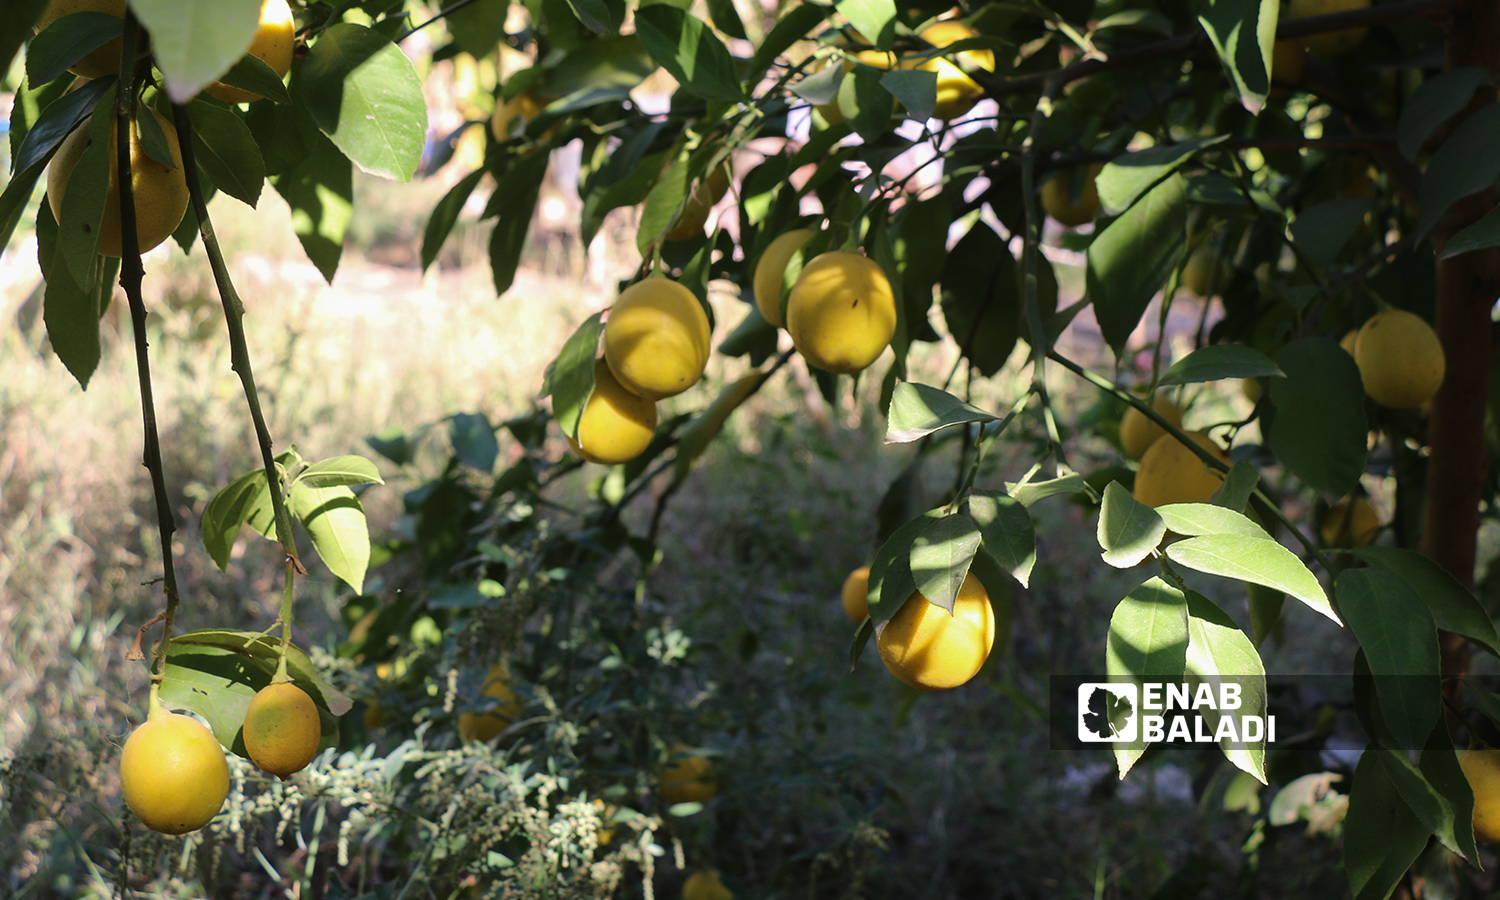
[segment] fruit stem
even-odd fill
[[[160,681],[154,678],[149,688],[148,701],[148,709],[147,720],[158,718],[169,713],[161,700],[159,691]]]
[[[296,573],[293,560],[287,559],[286,572],[279,616],[282,628],[282,637],[278,655],[277,669],[272,683],[288,682],[286,658],[287,649],[290,643],[290,633],[292,618],[292,610]]]
[[[198,220],[200,233],[221,299],[230,338],[232,368],[240,378],[253,423],[267,478],[277,536],[286,558],[289,571],[305,575],[307,571],[298,557],[292,535],[291,524],[281,485],[281,479],[272,449],[272,442],[259,401],[243,325],[244,307],[234,287],[209,217],[195,161],[192,124],[185,105],[173,103],[173,111],[193,210]]]
[[[179,598],[173,555],[173,537],[176,527],[166,486],[151,381],[142,284],[144,272],[139,250],[131,172],[130,116],[135,97],[134,63],[140,28],[136,17],[127,10],[123,26],[120,74],[115,107],[116,160],[122,247],[123,254],[119,279],[130,308],[141,397],[144,441],[143,463],[150,472],[158,522],[162,560],[162,583],[166,599],[163,636],[158,646],[156,670],[152,676],[151,698],[153,706],[158,705],[157,690],[163,676]]]

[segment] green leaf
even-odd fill
[[[643,255],[675,224],[687,198],[692,174],[690,157],[683,157],[675,162],[663,172],[646,199],[636,236],[637,248]]]
[[[220,83],[246,91],[272,101],[277,104],[289,104],[293,102],[290,94],[281,76],[265,62],[256,56],[247,53],[218,79]]]
[[[1500,139],[1500,106],[1492,104],[1479,109],[1458,125],[1433,155],[1425,169],[1420,191],[1418,224],[1414,238],[1425,237],[1454,203],[1461,199],[1491,186],[1500,174],[1500,155],[1493,151]]]
[[[894,42],[897,11],[893,0],[842,0],[834,5],[864,37],[879,49],[889,50]]]
[[[1271,56],[1278,19],[1278,3],[1274,0],[1209,0],[1204,11],[1198,18],[1213,45],[1221,63],[1240,96],[1242,105],[1253,114],[1258,113],[1264,104],[1270,87]]]
[[[1154,147],[1117,156],[1105,165],[1096,178],[1096,185],[1102,205],[1109,210],[1123,210],[1133,205],[1142,194],[1190,160],[1202,150],[1228,139],[1227,134],[1213,137],[1191,139],[1176,143]]]
[[[192,120],[195,158],[198,165],[218,189],[252,207],[256,206],[266,176],[265,165],[251,132],[242,119],[231,110],[200,98],[195,100],[187,107]]]
[[[1398,147],[1407,158],[1415,160],[1422,146],[1435,129],[1445,121],[1458,113],[1467,105],[1475,90],[1487,77],[1487,70],[1481,67],[1461,67],[1443,71],[1425,79],[1403,106],[1397,126]]]
[[[750,61],[748,83],[756,84],[775,59],[808,35],[833,12],[833,7],[812,2],[804,2],[788,10],[771,30]]]
[[[1343,836],[1343,858],[1354,900],[1386,900],[1427,845],[1429,833],[1403,800],[1389,777],[1378,748],[1371,746],[1362,755],[1355,772],[1355,789],[1350,795]]]
[[[1234,378],[1249,378],[1284,375],[1281,369],[1269,358],[1259,351],[1249,346],[1232,344],[1215,344],[1198,349],[1174,363],[1158,383],[1164,386],[1208,382]]]
[[[1328,338],[1304,338],[1285,345],[1275,359],[1287,377],[1271,380],[1270,393],[1277,412],[1269,430],[1269,444],[1277,459],[1312,489],[1340,497],[1353,490],[1365,468],[1368,451],[1363,384],[1353,358]]]
[[[734,61],[728,51],[705,23],[680,9],[664,4],[657,4],[637,9],[635,17],[636,29],[641,42],[653,58],[687,89],[707,99],[733,103],[745,99]]]
[[[1280,633],[1279,628],[1282,622],[1281,615],[1285,597],[1282,592],[1254,583],[1246,583],[1248,604],[1252,636],[1255,644],[1259,646],[1273,633]]]
[[[984,550],[1000,567],[1011,574],[1023,587],[1028,586],[1029,577],[1036,560],[1036,542],[1034,525],[1026,508],[1020,501],[1003,493],[979,491],[968,497],[968,512],[979,526]]]
[[[1213,504],[1236,512],[1243,512],[1259,481],[1259,475],[1252,464],[1245,460],[1240,460],[1231,464],[1223,483],[1210,499]]]
[[[58,217],[58,251],[65,268],[60,272],[54,269],[47,272],[49,278],[68,273],[80,287],[91,288],[99,233],[104,210],[110,172],[118,163],[109,152],[110,116],[113,104],[111,95],[105,95],[89,122],[89,144],[82,152],[69,178]]]
[[[93,289],[83,289],[73,280],[59,254],[56,223],[46,200],[38,206],[36,227],[39,265],[46,278],[43,302],[43,316],[49,344],[68,370],[85,390],[101,358],[100,319],[106,300],[113,288],[114,273],[118,271],[118,260],[104,261],[104,257],[96,257],[99,267]]]
[[[583,407],[592,392],[594,383],[593,371],[598,352],[598,344],[603,330],[602,311],[588,317],[572,334],[548,369],[544,396],[551,396],[553,414],[564,434],[576,438]]]
[[[261,633],[223,630],[202,630],[173,636],[173,643],[200,648],[213,647],[230,650],[252,658],[267,674],[274,674],[277,659],[282,651],[282,643]],[[350,699],[324,679],[307,654],[295,644],[288,643],[284,649],[288,673],[294,683],[308,692],[317,704],[338,717],[346,713],[353,707]]]
[[[937,388],[909,382],[903,382],[896,385],[892,395],[885,438],[885,443],[903,443],[913,441],[951,425],[997,421],[997,417]]]
[[[1025,507],[1029,507],[1041,500],[1053,496],[1083,492],[1087,490],[1087,483],[1083,477],[1075,473],[1055,479],[1039,482],[1032,482],[1024,484],[1005,482],[1006,492]]]
[[[1097,536],[1105,563],[1118,568],[1130,568],[1142,561],[1159,545],[1166,532],[1167,527],[1160,516],[1151,508],[1139,502],[1118,481],[1111,481],[1105,488],[1101,510],[1097,525]]]
[[[478,471],[487,473],[492,471],[499,454],[499,446],[494,427],[483,414],[458,413],[449,419],[449,434],[454,453],[460,462]]]
[[[719,353],[729,357],[735,357],[748,354],[751,365],[758,366],[777,351],[778,329],[766,320],[754,303],[748,305],[748,310],[744,318],[717,347]]]
[[[1196,592],[1189,591],[1185,594],[1188,612],[1188,644],[1185,668],[1190,683],[1210,685],[1216,696],[1220,696],[1220,685],[1234,684],[1240,687],[1240,706],[1232,715],[1265,717],[1267,712],[1267,686],[1263,663],[1252,642],[1220,607]],[[1253,776],[1263,784],[1267,783],[1265,764],[1266,741],[1263,735],[1260,740],[1248,743],[1224,737],[1218,742],[1226,758],[1239,769]],[[1214,708],[1200,710],[1211,731],[1217,734],[1220,712]]]
[[[931,520],[914,539],[909,556],[909,565],[916,588],[929,602],[951,613],[958,593],[981,541],[980,529],[976,522],[966,514],[956,513]]]
[[[1131,592],[1118,604],[1112,615],[1106,645],[1106,679],[1112,683],[1130,683],[1139,686],[1146,683],[1179,684],[1184,681],[1189,640],[1187,602],[1183,593],[1155,576]],[[1146,750],[1146,743],[1139,729],[1135,740],[1113,744],[1121,780]]]
[[[1156,511],[1165,523],[1167,529],[1180,535],[1193,536],[1222,534],[1269,540],[1270,536],[1266,531],[1242,513],[1218,505],[1198,503],[1177,503],[1158,507]]]
[[[715,28],[729,37],[744,40],[748,38],[738,12],[735,7],[733,0],[707,0],[707,5],[711,20]]]
[[[298,474],[296,481],[314,488],[320,488],[361,484],[385,484],[374,464],[363,457],[352,455],[345,455],[319,461],[309,466]]]
[[[261,4],[255,0],[131,0],[130,7],[150,34],[152,56],[165,77],[168,94],[175,103],[186,103],[223,74],[245,54],[257,31]]]
[[[445,24],[455,46],[460,50],[478,59],[482,59],[495,51],[496,45],[507,37],[506,19],[510,9],[510,0],[476,0],[467,5],[448,13]],[[447,7],[455,4],[443,4]]]
[[[408,57],[383,34],[355,24],[339,22],[322,33],[303,62],[297,88],[315,123],[347,157],[365,173],[404,182],[411,178],[421,160],[427,125],[427,110],[421,84]]]
[[[1439,655],[1436,627],[1424,601],[1394,574],[1378,569],[1347,569],[1339,574],[1335,587],[1340,606],[1369,663],[1382,716],[1402,751],[1415,758],[1442,708],[1439,690]]]
[[[623,100],[639,84],[656,71],[657,67],[636,34],[589,41],[571,50],[562,59],[551,65],[546,76],[546,88],[549,94],[560,94],[560,99],[548,105],[551,110],[560,113],[586,108],[599,104]]]
[[[288,499],[291,513],[301,522],[311,538],[315,550],[328,569],[358,593],[362,591],[363,581],[370,555],[369,533],[366,518],[358,499],[347,486],[316,488],[302,482],[293,483]]]
[[[29,171],[39,172],[50,159],[64,139],[85,119],[90,117],[101,100],[113,90],[115,81],[112,77],[89,81],[47,104],[27,131],[19,147],[15,147],[12,170],[16,178]]]
[[[256,518],[267,520],[271,514],[271,497],[264,469],[255,469],[238,477],[216,493],[206,505],[200,525],[200,533],[205,549],[221,571],[226,570],[232,548],[242,525]]]
[[[1325,267],[1332,263],[1338,254],[1362,224],[1372,205],[1368,198],[1335,198],[1318,203],[1301,211],[1289,229],[1292,239],[1307,259],[1315,265]]]
[[[271,179],[273,185],[292,210],[292,224],[306,255],[330,284],[339,265],[345,234],[353,212],[352,164],[326,137],[315,135],[310,149],[302,161],[284,174]]]
[[[492,276],[497,296],[505,294],[513,285],[515,273],[518,268],[550,155],[539,152],[518,160],[506,173],[492,196],[490,207],[499,209],[499,216],[491,234],[489,253]]]
[[[881,86],[900,101],[915,120],[924,121],[931,118],[937,102],[937,73],[918,69],[912,70],[893,70],[885,73],[880,80]]]
[[[4,4],[0,4],[0,72],[8,71],[15,56],[32,32],[32,28],[48,5],[49,0],[11,0]],[[0,238],[0,247],[6,243],[4,238]]]
[[[428,431],[428,426],[421,427],[411,435],[407,435],[399,426],[391,425],[383,429],[377,434],[365,438],[365,443],[378,453],[397,465],[404,466],[414,461],[417,447]]]
[[[120,39],[122,33],[123,19],[103,12],[89,11],[69,14],[58,18],[32,40],[28,48],[26,62],[27,80],[35,86],[55,80],[85,56],[112,40]]]
[[[610,33],[613,29],[608,8],[602,0],[568,0],[568,4],[581,23],[588,29],[596,34],[603,34]]]
[[[873,144],[880,140],[889,130],[895,99],[882,83],[886,73],[882,70],[863,64],[856,64],[853,71],[849,73],[840,89],[840,105],[848,122],[867,144]]]
[[[1397,576],[1418,596],[1425,602],[1438,628],[1459,634],[1474,641],[1495,655],[1500,656],[1500,638],[1489,615],[1477,598],[1436,562],[1421,553],[1397,547],[1368,546],[1352,548],[1345,551],[1370,564]]]
[[[1202,572],[1259,584],[1281,591],[1299,599],[1311,609],[1340,624],[1318,580],[1292,552],[1274,540],[1229,534],[1215,534],[1195,537],[1169,545],[1166,551],[1170,560]]]
[[[912,552],[918,540],[931,524],[944,516],[940,509],[923,514],[903,524],[881,546],[871,563],[867,599],[869,615],[878,627],[883,626],[917,589],[917,583],[911,568]]]
[[[477,169],[461,179],[435,205],[424,230],[421,254],[422,272],[426,271],[434,261],[455,224],[465,204],[485,173],[485,169]]]
[[[976,222],[951,250],[941,271],[941,306],[947,327],[962,354],[983,376],[993,376],[1006,364],[1019,337],[1022,302],[1016,262],[1007,245],[989,225],[981,220]]]
[[[1180,260],[1189,206],[1185,196],[1185,182],[1180,174],[1174,174],[1153,188],[1095,237],[1087,252],[1086,269],[1086,289],[1105,339],[1118,356],[1152,298],[1161,288]]]
[[[1477,221],[1455,234],[1444,246],[1441,258],[1445,259],[1476,250],[1500,246],[1500,207],[1494,207]]]

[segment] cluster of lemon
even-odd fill
[[[166,141],[171,164],[152,159],[141,146],[135,118],[131,120],[129,140],[131,179],[138,246],[143,253],[164,242],[181,223],[190,199],[175,126],[161,113],[147,109]],[[246,52],[264,61],[281,77],[290,69],[295,45],[295,23],[287,0],[263,0],[258,29]],[[90,143],[88,118],[84,120],[61,144],[48,169],[47,193],[53,215],[60,221],[65,196],[76,165]],[[112,125],[109,137],[109,179],[97,246],[98,254],[116,257],[123,255],[118,174],[114,161],[118,138],[117,126]],[[83,12],[98,12],[124,19],[128,0],[52,0],[35,27],[39,31],[65,15]],[[70,71],[86,80],[117,73],[120,67],[121,41],[117,38],[84,57]],[[234,104],[262,99],[257,95],[215,81],[204,91],[227,103]]]
[[[933,118],[948,122],[966,115],[983,96],[984,90],[964,69],[994,72],[995,60],[993,51],[985,49],[960,50],[956,55],[957,62],[938,56],[925,59],[914,58],[923,54],[906,55],[872,49],[854,50],[856,44],[850,43],[841,48],[853,55],[840,61],[845,73],[851,72],[858,63],[882,70],[903,69],[933,72],[936,76],[936,101]],[[957,20],[944,20],[933,23],[919,32],[920,37],[934,48],[940,49],[962,40],[979,37],[980,33],[964,22]],[[828,125],[841,124],[847,120],[840,103],[848,101],[852,91],[852,80],[846,80],[839,86],[840,97],[814,108]],[[864,37],[855,32],[852,36],[859,44],[866,44]]]
[[[163,834],[180,835],[203,827],[220,811],[229,791],[229,772],[223,749],[211,731],[190,715],[158,710],[132,732],[122,751],[119,768],[123,797],[128,807],[148,827]],[[274,682],[258,692],[249,705],[241,728],[244,744],[251,761],[267,773],[286,778],[307,766],[316,755],[321,735],[319,711],[311,696],[291,682]]]
[[[965,684],[979,672],[993,648],[995,637],[995,616],[987,591],[973,573],[967,573],[960,587],[951,613],[933,604],[919,591],[912,591],[877,635],[877,648],[883,664],[899,680],[921,691],[949,689]],[[868,590],[870,570],[867,566],[856,569],[848,575],[840,591],[843,609],[851,621],[861,624],[868,616]]]

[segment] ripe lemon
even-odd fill
[[[764,318],[773,325],[779,327],[783,325],[780,307],[780,293],[786,268],[792,256],[813,237],[814,233],[811,229],[794,229],[780,235],[769,244],[757,263],[753,277],[753,293],[758,308]]]
[[[881,630],[877,638],[877,646],[882,660],[890,672],[902,681],[922,691],[953,688],[966,683],[980,670],[994,645],[995,620],[988,594],[973,573],[968,573],[956,597],[953,614],[931,603],[919,592],[913,592]]]
[[[84,12],[97,12],[123,19],[127,8],[127,0],[51,0],[34,27],[37,34],[63,16]],[[118,74],[120,70],[122,43],[120,38],[115,38],[90,52],[68,70],[73,73],[89,79]]]
[[[246,53],[260,59],[273,69],[279,77],[284,77],[290,69],[294,53],[296,24],[287,0],[263,0],[261,8],[258,28]],[[210,95],[229,104],[252,102],[263,98],[259,95],[223,84],[215,81],[204,89]]]
[[[819,255],[807,263],[788,297],[786,326],[794,344],[810,365],[832,372],[851,375],[866,368],[883,352],[894,334],[897,318],[893,291],[885,273],[877,263],[857,253],[846,251],[831,251]]]
[[[1446,367],[1444,351],[1434,330],[1420,317],[1404,310],[1393,309],[1375,315],[1364,324],[1358,334],[1355,356],[1366,393],[1379,404],[1395,409],[1416,409],[1435,395],[1443,381]]]
[[[670,804],[692,802],[707,803],[717,792],[717,778],[711,760],[704,756],[682,756],[669,762],[660,774],[660,788],[663,798]],[[670,748],[669,755],[674,757],[691,752],[692,748],[679,744]]]
[[[501,663],[495,663],[488,671],[482,692],[484,696],[493,698],[501,702],[490,712],[477,714],[465,712],[460,715],[458,726],[461,738],[465,741],[475,740],[486,743],[509,727],[521,714],[521,703],[509,685],[509,673]]]
[[[1122,447],[1128,456],[1134,459],[1140,459],[1152,444],[1167,433],[1160,425],[1149,419],[1135,407],[1131,406],[1127,410],[1121,420],[1119,434]],[[1180,428],[1182,423],[1182,409],[1165,395],[1159,394],[1150,402],[1154,411],[1174,426]]]
[[[867,599],[870,570],[869,566],[863,566],[851,571],[843,584],[841,593],[842,605],[847,616],[856,623],[862,623],[868,615]]]
[[[734,895],[722,882],[717,871],[700,871],[688,876],[684,883],[682,895],[682,900],[732,900]]]
[[[246,750],[252,762],[264,771],[284,779],[306,767],[316,755],[321,734],[320,718],[316,704],[306,692],[289,682],[271,684],[260,690],[252,700],[243,723],[243,734]]]
[[[491,134],[497,142],[504,142],[510,138],[511,122],[519,120],[521,129],[524,129],[529,122],[539,116],[545,107],[545,103],[536,97],[529,89],[497,105],[492,115],[489,123]]]
[[[174,713],[154,716],[135,729],[122,750],[119,769],[123,797],[128,807],[147,827],[164,834],[178,835],[197,830],[209,822],[221,809],[229,791],[229,772],[223,749],[210,731],[190,716]]]
[[[609,367],[620,384],[629,391],[652,401],[673,396],[689,388],[701,378],[710,352],[710,327],[707,315],[697,297],[683,285],[665,278],[648,278],[627,288],[612,305],[604,329],[604,351]]]
[[[1327,510],[1320,524],[1320,534],[1326,546],[1342,548],[1364,546],[1373,542],[1382,524],[1372,504],[1363,496],[1354,496],[1341,499]]]
[[[607,465],[619,464],[634,458],[644,451],[653,437],[657,422],[657,412],[654,402],[630,392],[620,385],[611,372],[605,360],[596,360],[594,371],[594,388],[582,411],[577,440],[568,435],[567,440],[573,450],[586,460]]]
[[[1207,503],[1222,483],[1222,473],[1209,467],[1191,450],[1169,435],[1158,440],[1150,446],[1141,458],[1133,493],[1136,500],[1152,508],[1173,503]],[[1225,463],[1229,463],[1229,456],[1207,433],[1202,431],[1187,433],[1190,439]]]
[[[933,117],[946,122],[968,113],[984,94],[984,89],[957,65],[945,58],[936,57],[922,63],[918,68],[937,74],[936,99]],[[979,36],[979,32],[963,22],[952,20],[945,20],[933,24],[920,32],[920,36],[935,47],[941,48],[961,40]],[[993,50],[960,50],[958,60],[969,68],[994,72],[995,60]]]
[[[131,122],[130,157],[132,188],[139,248],[144,253],[160,244],[176,230],[186,212],[189,196],[175,126],[155,110],[145,110],[155,119],[165,138],[173,166],[165,166],[149,157],[139,142],[135,120]],[[90,142],[88,132],[91,118],[83,121],[61,144],[49,167],[47,187],[49,202],[55,218],[60,221],[63,202],[73,170]],[[97,246],[98,254],[119,257],[123,254],[117,168],[115,164],[116,127],[112,126],[109,151],[109,179]]]
[[[732,170],[727,159],[699,180],[687,199],[681,216],[676,226],[664,236],[667,241],[679,241],[702,235],[711,209],[724,197],[730,184]]]
[[[1041,194],[1043,208],[1048,216],[1068,227],[1077,227],[1093,221],[1101,208],[1095,180],[1103,166],[1098,163],[1091,165],[1082,182],[1076,203],[1070,196],[1071,170],[1058,172],[1054,177],[1042,185]]]
[[[1351,50],[1363,40],[1367,29],[1363,27],[1304,36],[1300,39],[1304,48],[1326,55],[1337,55]],[[1293,19],[1368,8],[1372,0],[1291,0],[1284,19]]]
[[[1241,394],[1253,404],[1258,404],[1264,393],[1264,389],[1259,378],[1246,377],[1241,379],[1240,384]]]
[[[1482,843],[1500,842],[1500,748],[1469,749],[1459,757],[1459,764],[1471,787],[1474,797],[1474,807],[1472,821],[1476,841]]]

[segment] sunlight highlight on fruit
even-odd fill
[[[294,683],[272,683],[257,693],[246,712],[242,731],[246,750],[250,758],[261,770],[284,779],[306,767],[316,755],[321,734],[321,726],[317,705],[309,695]]]
[[[229,771],[222,746],[210,731],[195,719],[185,714],[167,713],[152,717],[133,731],[121,752],[119,770],[123,797],[128,807],[148,827],[163,834],[178,835],[197,830],[207,824],[221,809],[229,791]]]
[[[796,348],[811,366],[840,374],[853,374],[867,368],[886,349],[895,331],[897,316],[893,291],[885,273],[877,263],[857,253],[846,251],[828,251],[807,263],[788,297],[786,327]]]
[[[880,657],[890,672],[902,681],[922,691],[940,690],[961,686],[976,675],[991,652],[995,637],[995,618],[988,594],[975,575],[967,573],[956,597],[953,613],[931,603],[919,592],[913,592],[880,631],[876,641]]]
[[[710,323],[703,306],[692,291],[673,280],[653,277],[637,282],[622,292],[610,309],[604,328],[604,353],[610,369],[621,386],[640,397],[655,401],[686,391],[701,378],[711,349]]]

